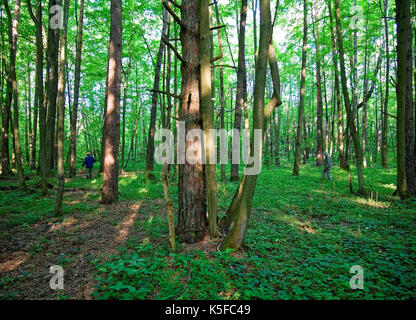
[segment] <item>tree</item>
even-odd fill
[[[77,30],[76,41],[75,73],[74,88],[74,99],[72,109],[70,113],[70,148],[69,146],[70,153],[69,160],[70,164],[69,177],[76,177],[76,152],[77,130],[77,122],[78,114],[79,98],[81,75],[82,49],[82,44],[84,17],[84,6],[85,0],[80,0],[79,18]]]
[[[146,173],[147,177],[153,179],[154,177],[152,172],[154,167],[154,138],[156,123],[156,114],[158,101],[159,89],[160,77],[162,62],[163,54],[165,46],[165,37],[168,24],[168,14],[165,8],[163,16],[163,24],[162,28],[161,39],[158,51],[154,77],[152,96],[152,103],[150,121],[149,131],[148,136],[146,156]]]
[[[237,72],[237,88],[235,109],[234,122],[234,129],[241,131],[241,117],[243,109],[247,103],[247,79],[245,61],[245,32],[247,13],[247,0],[242,0],[241,5],[240,25],[238,41],[239,41],[238,67]],[[239,164],[237,163],[231,165],[231,174],[230,181],[239,181]],[[233,137],[233,144],[237,143],[236,138]],[[238,147],[240,143],[240,134],[238,137]]]
[[[210,155],[215,155],[215,141],[211,131],[214,129],[214,110],[211,98],[212,94],[211,89],[211,39],[209,17],[209,0],[201,0],[199,4],[200,28],[199,27],[200,45],[199,49],[200,59],[200,99],[202,119],[202,124],[204,135],[204,145],[205,163],[204,167],[206,188],[207,206],[210,237],[214,239],[217,235],[217,182],[216,161],[211,163],[212,158],[216,159]]]
[[[101,203],[105,204],[110,204],[118,201],[118,168],[119,170],[118,156],[120,137],[120,105],[121,83],[122,31],[122,11],[121,0],[111,0],[111,16],[110,35],[108,59],[107,103],[107,107],[104,127],[105,133],[104,164],[103,166],[104,172]]]
[[[18,91],[16,72],[16,56],[17,52],[18,30],[21,7],[21,0],[16,0],[15,3],[13,13],[13,19],[12,17],[7,0],[4,0],[4,4],[8,20],[8,33],[10,57],[9,74],[7,82],[6,110],[11,110],[13,101],[13,108],[12,127],[14,147],[16,165],[18,174],[18,179],[21,186],[25,188],[25,179],[23,169],[22,153],[20,144],[19,125],[19,114]]]
[[[58,191],[55,206],[55,215],[60,216],[63,214],[62,203],[65,183],[64,168],[64,128],[65,94],[65,76],[66,54],[66,47],[67,33],[69,0],[64,0],[64,6],[63,29],[60,35],[60,50],[59,55],[58,76],[57,113],[57,158],[58,180]]]
[[[304,118],[305,90],[306,68],[307,39],[307,32],[308,28],[307,23],[307,4],[306,0],[304,0],[303,3],[304,12],[303,15],[303,32],[302,55],[301,80],[300,87],[300,96],[298,112],[298,122],[296,135],[295,154],[294,164],[293,171],[293,175],[299,175],[299,168],[301,159],[302,147],[303,136]]]

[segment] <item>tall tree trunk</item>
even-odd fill
[[[295,153],[294,165],[293,170],[293,175],[299,175],[299,170],[301,158],[302,149],[304,118],[305,89],[306,69],[306,64],[307,42],[307,33],[308,29],[307,20],[307,1],[305,0],[303,2],[303,32],[302,55],[301,80],[300,87],[300,96],[298,112],[298,120],[296,136]]]
[[[4,7],[5,7],[8,19],[8,32],[9,44],[10,58],[8,82],[8,88],[6,104],[9,106],[5,107],[10,111],[13,101],[13,108],[12,127],[14,147],[15,159],[19,182],[23,188],[25,185],[25,179],[23,170],[22,155],[19,132],[19,112],[18,93],[16,73],[16,55],[17,51],[18,29],[21,6],[21,0],[16,0],[14,5],[13,18],[11,14],[7,0],[4,0]]]
[[[388,136],[388,110],[390,78],[390,69],[389,46],[388,22],[389,6],[389,0],[384,0],[384,32],[385,44],[386,64],[385,87],[385,98],[383,107],[383,111],[382,120],[383,118],[382,127],[382,137],[381,160],[381,165],[385,168],[387,168],[388,164],[387,154],[388,150],[387,140]]]
[[[111,21],[110,30],[108,79],[107,86],[108,90],[107,101],[107,107],[105,119],[105,139],[104,172],[101,203],[106,204],[115,203],[118,199],[118,175],[119,163],[118,156],[120,137],[120,103],[122,52],[122,11],[121,0],[111,0]]]
[[[281,103],[280,98],[280,88],[278,72],[274,49],[271,43],[272,35],[270,4],[270,0],[260,0],[260,32],[259,53],[255,75],[254,95],[253,118],[253,130],[261,130],[261,137],[255,142],[255,135],[253,132],[253,138],[251,142],[251,156],[256,155],[258,163],[261,164],[262,160],[262,149],[265,123],[267,123],[275,107]],[[248,222],[258,174],[247,174],[245,173],[235,194],[228,210],[231,216],[235,216],[232,228],[228,233],[221,246],[222,250],[229,248],[239,249],[244,239],[247,230]],[[270,60],[274,89],[273,96],[265,108],[264,103],[267,63]]]
[[[199,4],[200,26],[199,30],[200,42],[199,52],[200,56],[200,98],[202,121],[202,125],[204,132],[204,139],[205,163],[204,167],[206,190],[209,230],[211,238],[215,238],[217,235],[217,180],[215,151],[215,138],[212,132],[214,128],[214,110],[211,99],[212,95],[211,88],[211,49],[210,51],[211,44],[209,16],[209,0],[201,0]]]
[[[316,71],[317,107],[316,111],[317,113],[317,119],[316,152],[316,166],[322,166],[323,158],[322,160],[323,146],[323,130],[322,126],[323,110],[322,92],[321,83],[321,63],[319,43],[319,30],[318,25],[319,17],[317,9],[317,1],[315,0],[314,4],[314,8],[315,14],[313,26],[313,31],[315,43],[316,57]]]
[[[357,129],[355,124],[353,111],[351,108],[351,104],[348,91],[346,73],[345,63],[344,56],[344,51],[341,26],[341,17],[339,4],[339,0],[335,0],[335,8],[336,26],[338,41],[340,58],[341,74],[341,81],[344,99],[344,102],[347,113],[347,121],[350,133],[352,137],[354,145],[355,157],[357,170],[358,186],[357,194],[366,194],[365,182],[362,167],[362,148],[361,148]]]
[[[152,101],[150,121],[148,137],[147,145],[146,158],[146,174],[149,179],[154,179],[153,171],[154,167],[154,138],[156,123],[157,108],[159,91],[159,86],[163,54],[165,46],[164,42],[166,34],[168,23],[168,13],[166,9],[164,9],[162,30],[161,34],[161,38],[158,52],[153,86]]]
[[[339,78],[339,70],[336,46],[336,42],[335,37],[333,26],[333,14],[331,6],[331,1],[333,0],[328,0],[327,3],[329,11],[330,23],[331,40],[332,52],[332,59],[334,67],[335,79],[335,89],[336,95],[337,115],[338,137],[339,160],[340,166],[343,169],[347,169],[346,164],[345,158],[344,143],[344,134],[343,113],[341,101],[341,96]]]
[[[397,188],[398,195],[402,198],[407,198],[409,195],[406,176],[406,145],[405,141],[406,119],[406,104],[407,74],[407,60],[408,48],[410,44],[408,34],[410,26],[410,1],[402,0],[396,0],[396,13],[397,35],[397,78],[396,85],[397,107]]]
[[[56,105],[58,81],[58,55],[60,28],[51,29],[51,21],[55,14],[51,9],[53,6],[62,4],[62,0],[49,0],[49,18],[48,41],[47,53],[48,73],[48,91],[47,112],[46,135],[46,172],[48,176],[51,170],[54,166],[55,161],[54,157],[56,117]]]
[[[35,87],[35,99],[34,104],[35,112],[39,109],[39,161],[41,180],[41,186],[42,194],[46,195],[48,191],[46,176],[46,101],[44,93],[43,76],[43,54],[44,46],[43,41],[42,8],[42,2],[39,0],[36,9],[36,14],[34,14],[31,5],[31,0],[27,0],[28,7],[30,15],[35,24],[36,36],[36,64]],[[34,148],[34,152],[36,152],[36,137],[33,137],[34,143],[32,142]],[[34,155],[32,152],[32,160],[31,169],[34,164]],[[36,130],[33,130],[36,134]],[[33,127],[35,127],[35,122]]]
[[[64,0],[64,11],[63,28],[60,34],[60,50],[59,54],[58,77],[57,110],[57,128],[58,126],[57,135],[57,158],[58,180],[58,189],[55,207],[55,215],[60,217],[63,213],[63,209],[62,206],[65,180],[64,171],[64,128],[65,96],[65,76],[66,54],[67,29],[68,21],[68,12],[70,0]]]
[[[69,177],[76,177],[76,152],[77,130],[77,123],[78,113],[81,71],[83,35],[84,11],[84,6],[85,0],[80,0],[79,19],[77,28],[76,45],[75,69],[74,92],[74,101],[71,114],[72,114],[70,121],[70,145],[69,149],[70,153],[69,159],[70,159]]]
[[[415,120],[413,96],[413,73],[413,67],[412,32],[411,25],[409,25],[408,34],[407,32],[408,40],[406,68],[406,98],[405,121],[405,164],[407,183],[408,190],[411,195],[416,197],[416,177],[415,132]]]
[[[242,0],[241,6],[241,10],[239,34],[239,53],[238,60],[237,83],[236,102],[235,106],[234,127],[239,132],[241,132],[241,121],[242,111],[244,106],[247,102],[247,81],[245,61],[245,30],[247,14],[247,0]],[[239,163],[233,164],[232,163],[231,171],[230,180],[233,181],[239,181]],[[233,150],[235,149],[234,144],[238,145],[238,149],[240,144],[240,135],[238,135],[238,143],[236,142],[237,138],[233,136]]]
[[[182,62],[181,66],[182,82],[182,87],[180,104],[179,119],[185,122],[185,134],[178,131],[178,136],[179,142],[183,145],[178,145],[178,156],[182,156],[191,152],[195,155],[191,163],[187,157],[184,159],[178,159],[179,167],[178,196],[178,220],[176,230],[182,240],[188,243],[196,242],[202,240],[207,232],[206,202],[202,160],[202,142],[200,137],[195,141],[185,141],[186,136],[191,129],[202,129],[200,103],[199,80],[199,65],[200,61],[199,54],[199,25],[198,0],[182,0],[180,26],[181,24],[180,36],[182,47]]]
[[[121,155],[122,157],[121,162],[121,166],[124,170],[125,150],[125,146],[126,126],[126,121],[127,103],[128,83],[131,66],[131,57],[130,55],[128,66],[126,70],[124,75],[123,96],[123,105],[122,120],[123,124],[122,131],[122,138]]]
[[[217,30],[218,34],[219,58],[220,56],[219,62],[220,68],[219,66],[220,72],[220,128],[223,129],[225,128],[225,100],[224,77],[224,72],[222,64],[223,59],[222,61],[223,52],[222,43],[221,28]],[[217,24],[218,26],[222,23],[221,22],[218,5],[218,1],[214,1],[215,7]],[[221,163],[220,168],[221,166],[221,181],[225,181],[225,164]],[[228,144],[228,140],[227,138],[227,142]]]

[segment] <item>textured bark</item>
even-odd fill
[[[66,50],[67,32],[69,0],[64,0],[64,11],[63,28],[60,35],[60,50],[59,54],[58,77],[57,111],[57,158],[58,180],[58,189],[55,206],[55,215],[60,217],[63,213],[63,209],[62,206],[65,180],[64,171],[64,129],[65,95],[65,76],[66,54]]]
[[[178,220],[176,229],[177,233],[184,242],[191,243],[198,242],[204,238],[207,233],[206,200],[202,161],[202,145],[200,139],[196,141],[186,141],[185,149],[185,153],[191,148],[196,151],[196,163],[192,164],[185,160],[185,164],[179,164],[178,199]],[[179,115],[179,119],[185,122],[185,136],[191,129],[201,129],[202,125],[200,109],[199,74],[199,27],[198,0],[183,0],[181,8],[181,22],[183,26],[180,31],[180,36],[182,47],[182,57],[184,61],[181,65],[182,82],[182,86]],[[186,137],[178,137],[178,139],[183,139]]]
[[[397,77],[396,86],[397,108],[397,179],[397,189],[398,195],[402,198],[407,198],[409,194],[406,178],[406,156],[405,137],[406,123],[405,119],[406,111],[406,107],[407,65],[408,46],[410,45],[407,34],[410,27],[410,2],[406,0],[396,0],[396,13],[397,35]]]
[[[58,80],[58,53],[60,29],[51,29],[49,20],[48,36],[47,59],[48,90],[47,93],[47,107],[46,138],[46,174],[49,175],[52,168],[54,168],[54,157],[55,135],[56,107]],[[49,0],[49,12],[52,6],[62,4],[62,0]],[[49,18],[54,17],[50,13]]]
[[[406,67],[406,96],[405,119],[405,167],[406,171],[407,185],[410,195],[416,196],[416,172],[415,149],[415,126],[414,119],[415,121],[414,108],[413,94],[412,77],[413,67],[412,44],[412,32],[411,25],[409,25],[408,34],[407,32],[408,39],[408,43]]]
[[[83,39],[82,41],[83,34],[84,12],[84,6],[85,0],[80,0],[79,18],[77,30],[76,43],[75,71],[74,88],[74,101],[71,114],[72,114],[70,121],[70,148],[69,146],[70,153],[69,160],[70,164],[69,175],[71,177],[76,177],[76,152],[77,130],[77,123],[78,113],[79,97],[81,74],[82,50]]]
[[[168,13],[166,9],[164,9],[162,30],[161,37],[157,57],[153,87],[152,101],[149,130],[148,136],[146,156],[146,173],[147,177],[153,179],[154,177],[153,173],[154,165],[154,137],[156,124],[156,120],[158,99],[158,95],[161,70],[162,64],[163,54],[165,46],[164,39],[166,35],[167,26],[168,22]]]
[[[216,159],[211,163],[211,155],[215,154],[215,137],[210,134],[214,126],[214,110],[211,98],[212,97],[211,86],[211,49],[210,51],[211,43],[209,16],[209,0],[199,0],[200,29],[199,27],[200,43],[199,51],[200,55],[200,97],[202,120],[202,124],[204,132],[204,139],[205,163],[204,167],[206,190],[208,219],[209,225],[209,231],[211,238],[217,237],[217,186]]]
[[[300,87],[300,96],[298,112],[298,120],[296,136],[294,164],[293,171],[293,175],[299,175],[299,169],[301,160],[303,136],[304,118],[305,89],[306,69],[307,38],[307,32],[308,28],[307,21],[307,4],[306,0],[304,0],[303,5],[303,15],[304,13],[303,22],[303,32],[302,55],[301,80]]]
[[[107,107],[105,121],[105,141],[104,168],[104,172],[101,203],[106,204],[115,203],[118,199],[118,172],[119,164],[118,156],[120,137],[120,111],[121,77],[122,51],[122,13],[121,0],[111,0],[111,21],[110,30],[109,57],[108,79],[107,86],[108,90],[107,99]]]
[[[234,129],[241,131],[241,121],[242,111],[244,107],[247,102],[247,81],[245,61],[245,32],[247,13],[247,0],[242,0],[241,5],[240,25],[239,32],[239,39],[238,37],[239,45],[238,65],[237,78],[237,86],[236,99],[234,121]],[[239,163],[231,165],[231,171],[230,180],[233,181],[239,181]],[[233,136],[233,143],[237,143],[236,139]],[[238,144],[240,141],[238,139]]]

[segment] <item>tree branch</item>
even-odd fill
[[[169,13],[180,26],[181,28],[185,28],[185,26],[182,22],[181,20],[172,9],[167,2],[167,0],[162,0],[162,3],[163,5]]]
[[[222,58],[224,56],[222,54],[218,56],[211,59],[210,62],[212,63]]]
[[[220,26],[211,27],[210,30],[211,31],[218,29],[224,28],[227,26],[225,25],[218,25]]]
[[[162,38],[162,40],[175,54],[179,60],[183,63],[185,63],[185,60],[183,58],[179,53],[175,47],[168,41],[164,38]]]
[[[159,90],[147,89],[147,91],[154,92],[166,95],[170,95],[172,97],[180,100],[181,98],[180,96],[175,94],[164,91]]]

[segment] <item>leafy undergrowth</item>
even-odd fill
[[[395,178],[394,171],[380,168],[365,170],[370,196],[369,200],[349,194],[346,171],[333,169],[334,183],[322,182],[320,178],[320,170],[309,165],[302,168],[299,178],[291,176],[291,167],[264,169],[258,181],[249,227],[244,246],[240,252],[218,252],[214,250],[203,250],[216,245],[208,242],[206,248],[188,249],[181,245],[177,253],[170,253],[167,244],[167,222],[162,208],[145,223],[138,226],[146,235],[141,244],[134,241],[120,248],[120,254],[112,257],[106,262],[95,261],[97,270],[95,299],[136,299],[403,299],[416,298],[416,201],[399,201],[393,195]],[[350,268],[355,265],[361,266],[364,271],[364,290],[352,290],[349,284],[351,277]],[[237,185],[228,183],[219,185],[219,209],[225,210]]]
[[[415,200],[401,201],[392,195],[395,189],[395,169],[374,168],[365,170],[365,177],[370,195],[368,199],[349,194],[347,172],[333,168],[334,183],[320,181],[320,169],[310,165],[302,166],[299,177],[291,176],[291,166],[265,167],[259,177],[247,234],[242,248],[238,251],[218,252],[219,240],[207,240],[197,245],[178,244],[178,251],[171,254],[167,242],[168,232],[165,206],[162,198],[163,190],[160,182],[147,182],[143,172],[121,173],[119,181],[120,203],[110,208],[99,204],[102,179],[99,175],[90,180],[81,176],[65,181],[64,217],[53,217],[55,190],[45,197],[33,187],[39,179],[32,177],[27,183],[33,191],[7,190],[0,192],[0,263],[5,260],[10,271],[0,272],[0,297],[6,298],[167,299],[416,299],[416,204]],[[58,263],[64,266],[66,274],[74,276],[66,280],[66,289],[58,293],[45,289],[41,294],[38,288],[48,288],[49,278],[45,273],[49,265]],[[224,213],[238,184],[227,182],[218,184],[218,206],[220,215]],[[364,271],[364,290],[350,289],[350,267],[360,265]],[[173,180],[170,187],[170,195],[177,210],[177,188]],[[17,181],[0,181],[1,186],[17,186]],[[79,278],[79,271],[85,276]],[[72,288],[68,281],[74,281]]]

